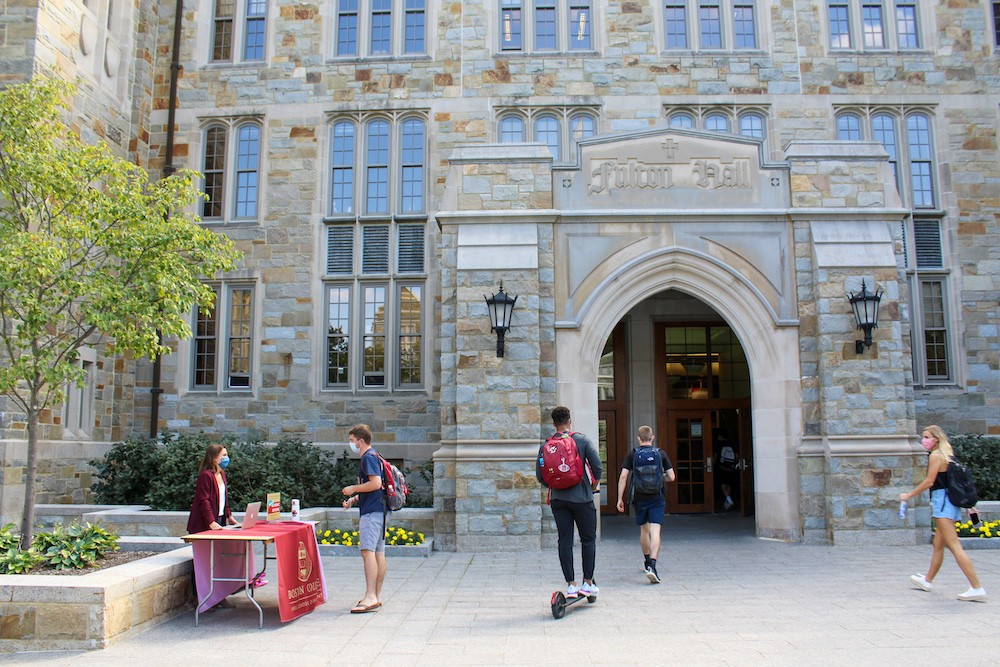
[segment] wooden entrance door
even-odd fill
[[[672,512],[712,512],[714,503],[712,461],[712,423],[710,410],[669,410],[667,414],[665,448],[673,464],[676,477],[675,483],[668,484],[668,509]]]
[[[755,506],[754,499],[753,444],[751,418],[749,406],[740,410],[741,436],[741,444],[740,459],[738,465],[740,481],[740,509],[743,516],[748,516],[754,513]]]
[[[623,459],[629,448],[629,439],[627,433],[627,349],[624,323],[619,323],[608,338],[600,360],[598,376],[598,414],[599,430],[597,442],[604,470],[601,482],[599,506],[602,514],[617,514],[618,479]]]

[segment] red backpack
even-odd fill
[[[546,485],[551,489],[568,489],[580,483],[583,478],[584,470],[584,464],[572,432],[554,434],[548,438],[542,447],[542,453],[540,460],[542,477]]]

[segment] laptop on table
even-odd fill
[[[260,522],[259,519],[259,511],[261,506],[261,502],[252,502],[247,505],[241,525],[228,525],[224,527],[227,529],[235,530],[244,529],[248,529],[253,527]]]

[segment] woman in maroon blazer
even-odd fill
[[[224,446],[212,443],[207,449],[199,468],[199,473],[196,484],[195,495],[187,525],[188,533],[195,533],[207,530],[220,530],[226,522],[232,525],[237,523],[230,510],[225,469],[229,463],[228,452]]]

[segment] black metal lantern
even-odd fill
[[[873,293],[868,291],[863,278],[861,291],[856,294],[852,292],[848,297],[854,313],[858,329],[864,330],[864,340],[856,340],[856,353],[862,353],[865,347],[872,347],[872,329],[877,328],[878,312],[878,307],[884,291],[878,289]]]
[[[504,292],[502,280],[498,292],[488,297],[484,296],[489,312],[491,323],[491,331],[497,332],[497,357],[504,357],[504,334],[509,330],[513,309],[518,296],[511,297]]]

